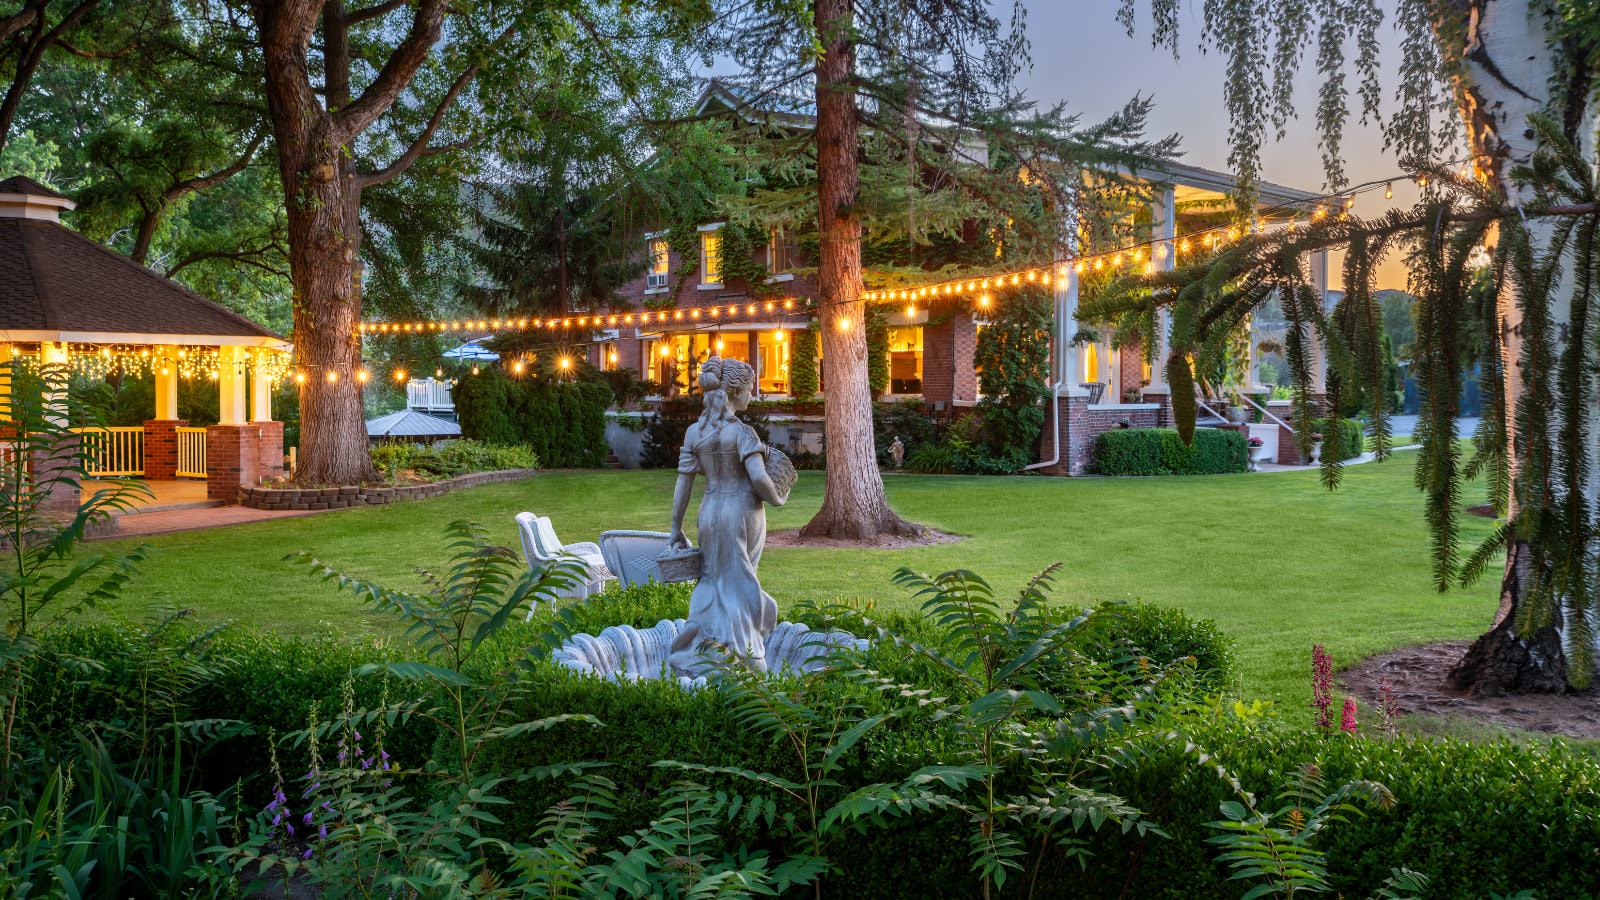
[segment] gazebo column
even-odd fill
[[[50,483],[52,479],[64,474],[78,462],[82,439],[76,434],[67,434],[52,448],[39,447],[33,450],[30,465],[31,476],[35,489],[44,495],[39,508],[47,515],[56,514],[69,515],[77,510],[81,500],[81,488],[73,474],[67,480]],[[45,396],[47,415],[53,423],[63,428],[68,424],[66,403],[67,367],[70,361],[67,343],[46,342],[41,345],[40,362],[44,367],[58,367],[46,371]]]
[[[247,370],[250,363],[248,350],[238,347],[221,347],[219,351],[218,375],[219,393],[219,423],[207,428],[206,443],[207,494],[209,499],[237,503],[240,485],[255,485],[261,479],[259,427],[247,422]]]
[[[153,364],[155,391],[155,418],[144,423],[144,437],[143,466],[145,480],[172,480],[176,478],[178,449],[177,428],[187,426],[187,421],[178,418],[178,373],[168,351],[162,351]]]
[[[259,350],[255,353],[250,373],[250,421],[257,429],[260,442],[258,450],[261,478],[281,478],[284,473],[284,423],[272,419],[271,401],[272,395],[272,384],[267,351]]]

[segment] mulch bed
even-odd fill
[[[826,538],[805,538],[800,536],[798,529],[770,532],[767,536],[765,546],[771,548],[861,549],[870,550],[896,550],[952,543],[961,540],[961,536],[925,527],[919,536],[882,535],[867,541],[860,541]]]
[[[1433,644],[1402,648],[1373,656],[1340,674],[1340,680],[1369,710],[1377,706],[1385,680],[1396,699],[1401,713],[1418,713],[1478,720],[1509,728],[1586,739],[1600,738],[1600,692],[1590,691],[1561,694],[1524,694],[1501,697],[1473,697],[1449,687],[1445,676],[1471,645],[1469,641],[1447,641]]]

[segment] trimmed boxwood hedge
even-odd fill
[[[1337,447],[1331,448],[1327,445],[1327,436],[1329,432],[1328,419],[1320,418],[1312,420],[1313,433],[1324,435],[1324,452],[1335,448],[1339,453],[1338,459],[1343,460],[1349,459],[1362,455],[1366,448],[1365,424],[1357,419],[1342,419],[1339,430]]]
[[[460,377],[451,391],[464,437],[495,445],[523,445],[532,449],[544,466],[554,468],[593,467],[602,465],[610,450],[605,438],[605,411],[613,399],[609,385],[598,381],[553,382],[547,379],[514,380],[498,368],[490,367],[476,375]]]
[[[1410,738],[1384,739],[1294,731],[1272,720],[1252,725],[1202,706],[1203,711],[1176,712],[1150,729],[1140,752],[1122,754],[1108,787],[1145,812],[1165,834],[1141,837],[1108,828],[1085,836],[1092,854],[1085,869],[1067,855],[1049,857],[1035,878],[1008,881],[1008,893],[1048,896],[1179,898],[1236,896],[1246,888],[1215,860],[1220,849],[1206,841],[1230,791],[1212,770],[1196,763],[1194,747],[1203,749],[1273,809],[1275,795],[1297,768],[1315,762],[1332,785],[1360,777],[1380,781],[1394,792],[1396,804],[1333,824],[1320,839],[1338,892],[1367,897],[1399,865],[1430,877],[1429,897],[1482,897],[1534,887],[1548,897],[1600,896],[1600,868],[1593,864],[1600,841],[1600,762],[1557,742],[1547,747]],[[405,657],[410,650],[380,643],[287,639],[243,630],[224,632],[203,655],[185,654],[182,632],[160,639],[161,653],[138,627],[99,625],[48,632],[18,719],[28,733],[66,743],[78,727],[127,717],[118,701],[175,656],[205,669],[183,701],[187,718],[243,719],[255,730],[198,760],[205,787],[219,789],[245,778],[247,808],[265,792],[266,732],[302,728],[312,703],[333,711],[346,673],[364,662]],[[486,770],[585,760],[605,760],[626,801],[607,834],[624,834],[658,815],[657,792],[677,776],[651,763],[672,759],[793,774],[792,753],[783,742],[751,735],[715,688],[690,693],[662,683],[621,685],[580,677],[536,658],[525,672],[528,693],[514,713],[527,719],[574,711],[595,715],[602,726],[565,726],[504,741],[482,762]],[[971,895],[978,884],[970,868],[968,824],[926,812],[885,823],[834,844],[829,857],[841,867],[823,895],[877,898]],[[1125,653],[1130,642],[1155,664],[1193,656],[1200,681],[1177,685],[1183,696],[1223,683],[1232,664],[1232,648],[1213,626],[1170,609],[1132,605],[1081,633],[1080,651],[1097,659]],[[874,730],[848,754],[838,779],[845,787],[895,779],[924,764],[957,762],[957,749],[932,717],[912,718]],[[583,631],[623,622],[644,626],[684,611],[683,588],[651,586],[605,595],[573,608]],[[505,784],[502,832],[525,841],[543,812],[571,792],[561,781]],[[485,673],[543,652],[544,616],[499,634],[481,661]],[[448,761],[448,752],[414,719],[392,731],[387,747],[403,767]],[[872,660],[884,675],[946,692],[950,676],[886,649]],[[871,711],[887,702],[864,685],[837,678],[824,683],[818,702]],[[939,639],[934,627],[916,616],[867,612],[918,642]],[[740,821],[729,836],[755,851],[776,850],[764,830]],[[357,682],[358,705],[374,704],[382,685],[366,678]]]
[[[1238,431],[1206,428],[1195,429],[1192,446],[1185,446],[1175,428],[1129,428],[1102,432],[1096,438],[1093,450],[1092,469],[1100,474],[1129,476],[1222,474],[1247,471],[1248,457],[1244,435]]]

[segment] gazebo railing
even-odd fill
[[[138,476],[144,474],[144,429],[138,426],[128,427],[85,427],[72,429],[83,438],[83,450],[88,474],[97,477],[117,477]]]
[[[180,477],[206,478],[206,428],[179,427],[175,429],[177,441],[177,458],[175,474]]]

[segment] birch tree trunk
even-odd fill
[[[1516,205],[1530,201],[1533,194],[1510,183],[1509,169],[1528,161],[1536,146],[1528,115],[1546,110],[1551,87],[1557,77],[1553,14],[1525,3],[1502,0],[1453,0],[1443,6],[1443,14],[1457,19],[1441,23],[1440,36],[1463,35],[1465,46],[1443,48],[1464,62],[1454,88],[1476,166],[1492,187]],[[1531,691],[1564,691],[1567,687],[1566,656],[1558,627],[1547,626],[1524,638],[1513,627],[1528,582],[1530,553],[1527,544],[1513,537],[1508,546],[1498,608],[1489,631],[1478,639],[1449,675],[1452,685],[1482,696]],[[1527,382],[1521,345],[1522,315],[1516,290],[1509,283],[1501,288],[1497,303],[1502,339],[1507,429],[1507,454],[1512,484],[1535,436],[1517,433],[1516,412]],[[1592,165],[1595,159],[1596,102],[1592,91],[1578,89],[1586,108],[1562,115],[1569,139],[1574,139]],[[1552,294],[1550,316],[1558,332],[1571,320],[1570,278]],[[1554,224],[1538,219],[1527,222],[1536,246],[1546,243]],[[1552,485],[1555,490],[1582,490],[1595,502],[1597,487],[1592,466],[1588,484]],[[1515,511],[1515,491],[1509,503]]]
[[[888,502],[876,460],[869,381],[861,261],[862,227],[856,207],[859,197],[858,120],[854,79],[854,50],[851,0],[815,0],[814,21],[825,51],[816,68],[818,204],[820,249],[818,275],[825,410],[826,485],[823,506],[801,532],[803,536],[866,541],[883,534],[906,535],[919,531],[894,513]]]

